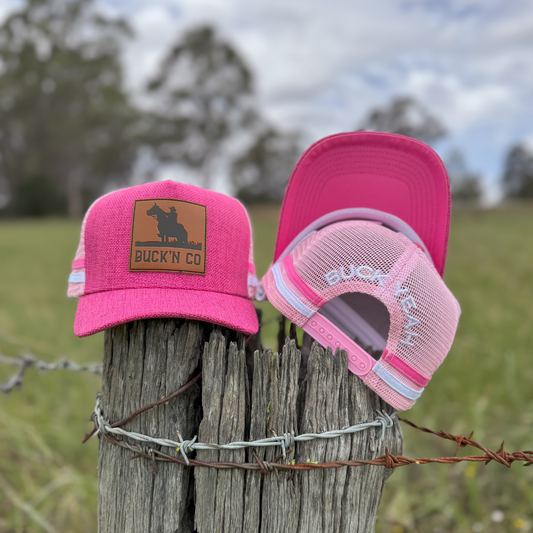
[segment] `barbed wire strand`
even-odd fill
[[[298,437],[291,433],[255,441],[230,443],[225,445],[196,443],[196,436],[191,440],[184,440],[177,430],[179,442],[168,439],[153,439],[138,433],[127,432],[119,427],[142,413],[159,405],[166,404],[170,400],[186,390],[200,379],[200,373],[172,394],[142,408],[120,421],[112,424],[105,420],[101,411],[101,398],[98,394],[93,419],[95,428],[91,435],[97,432],[109,442],[126,448],[137,453],[137,457],[145,457],[155,461],[167,461],[194,466],[211,466],[215,468],[241,468],[274,471],[266,462],[240,464],[236,463],[204,463],[190,458],[186,455],[195,449],[219,450],[224,449],[239,449],[258,446],[257,441],[267,446],[280,446],[283,452],[278,458],[284,458],[299,440],[311,440],[315,438],[332,438],[373,427],[382,426],[382,441],[386,429],[393,425],[392,417],[397,416],[396,412],[391,416],[378,412],[378,416],[374,422],[318,434],[305,434]],[[399,420],[422,432],[426,432],[447,440],[456,441],[457,447],[453,457],[426,458],[411,458],[389,454],[387,448],[385,455],[372,460],[335,461],[327,463],[300,463],[292,465],[277,465],[282,469],[297,469],[304,470],[315,468],[337,468],[343,466],[362,466],[366,464],[391,468],[413,464],[428,464],[432,463],[453,464],[466,461],[487,463],[494,461],[509,467],[515,461],[524,462],[524,467],[533,464],[533,451],[519,451],[511,453],[505,451],[503,441],[498,451],[494,452],[472,439],[473,432],[467,437],[421,427],[407,420],[398,417]],[[146,442],[162,446],[174,447],[181,453],[182,458],[171,456],[158,450],[137,444],[130,444],[125,441],[114,438],[108,433],[113,433],[127,437],[133,435],[141,442]],[[471,446],[484,451],[483,455],[456,457],[459,448]],[[102,427],[105,431],[98,431]]]
[[[275,471],[313,470],[314,469],[369,466],[382,466],[391,469],[414,464],[418,465],[439,463],[440,464],[456,464],[462,462],[482,462],[486,464],[494,459],[487,454],[472,456],[457,457],[421,458],[415,459],[391,454],[385,448],[385,455],[371,460],[361,460],[333,461],[324,463],[312,462],[283,464],[278,462],[284,455],[280,455],[271,462],[261,461],[254,463],[206,462],[190,458],[186,461],[182,458],[169,455],[153,448],[144,447],[138,444],[132,444],[119,440],[108,434],[103,434],[102,438],[113,444],[129,450],[135,453],[130,459],[135,459],[143,457],[152,461],[177,463],[183,466],[204,467],[219,469],[240,469],[256,471],[266,474]],[[501,450],[505,455],[508,462],[520,461],[525,462],[524,467],[533,464],[533,452],[520,452],[508,453]]]
[[[393,426],[393,421],[391,417],[378,411],[378,415],[374,421],[355,425],[346,428],[319,433],[308,433],[296,436],[292,433],[287,433],[253,441],[238,441],[225,444],[205,443],[196,442],[198,436],[194,436],[191,440],[184,440],[178,430],[177,433],[179,441],[157,437],[151,437],[140,433],[127,431],[119,427],[114,427],[104,419],[101,408],[101,396],[97,395],[95,410],[93,418],[97,427],[95,434],[112,434],[122,436],[139,442],[153,444],[178,450],[185,461],[189,461],[188,454],[198,450],[235,450],[248,448],[280,446],[282,450],[282,457],[286,459],[287,450],[294,448],[295,442],[306,442],[317,439],[330,439],[366,430],[373,427],[382,428],[381,437],[384,438],[385,430]]]
[[[27,354],[21,357],[10,357],[0,354],[0,363],[19,366],[18,371],[10,378],[4,384],[0,384],[0,391],[6,393],[10,392],[17,387],[22,386],[24,373],[31,367],[33,367],[40,371],[68,370],[76,372],[89,372],[95,374],[102,374],[102,369],[103,365],[99,363],[94,363],[83,365],[78,364],[65,359],[60,360],[52,363],[38,359],[31,354]]]
[[[290,464],[277,463],[281,459],[285,459],[298,440],[311,440],[315,438],[334,438],[373,427],[382,427],[382,439],[385,430],[392,422],[391,416],[380,413],[374,422],[319,434],[307,434],[296,436],[287,433],[258,441],[229,443],[225,445],[196,443],[196,436],[191,440],[184,440],[177,431],[179,442],[168,439],[153,439],[152,443],[161,446],[160,441],[166,441],[181,452],[182,457],[171,456],[156,449],[119,440],[110,435],[108,428],[123,436],[149,437],[120,430],[120,426],[130,421],[140,414],[159,405],[165,404],[189,388],[201,378],[201,372],[182,387],[165,398],[144,407],[122,420],[111,425],[100,417],[100,423],[104,423],[105,431],[99,431],[95,415],[95,428],[91,434],[87,435],[84,441],[97,432],[108,442],[127,449],[137,454],[132,459],[144,457],[151,460],[155,465],[156,461],[172,462],[184,465],[223,469],[236,468],[259,471],[267,473],[279,470],[309,470],[319,468],[339,468],[345,466],[357,467],[366,465],[383,466],[391,469],[412,464],[456,464],[462,462],[482,462],[488,465],[492,460],[509,468],[513,462],[523,462],[525,466],[531,466],[533,462],[533,450],[511,452],[504,451],[504,441],[496,453],[472,439],[473,433],[468,437],[433,430],[419,426],[408,420],[400,418],[398,419],[416,429],[458,443],[453,457],[425,458],[411,458],[389,454],[387,448],[385,454],[375,459],[366,460],[335,461],[324,463],[311,462]],[[66,359],[52,363],[38,359],[30,354],[19,357],[8,357],[0,354],[0,363],[20,366],[18,370],[6,383],[0,385],[0,391],[6,393],[22,385],[24,374],[28,368],[33,367],[40,371],[66,370],[102,374],[102,365],[98,363],[79,365]],[[218,462],[208,463],[189,458],[187,454],[196,449],[240,449],[244,447],[262,446],[281,446],[283,452],[273,462],[259,461],[255,463],[242,463]],[[481,455],[457,457],[458,449],[466,446],[471,446],[485,452]]]

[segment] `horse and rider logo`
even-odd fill
[[[147,200],[136,200],[134,208],[129,270],[186,272],[200,274],[205,274],[206,211],[206,206],[181,200],[161,199],[151,199]]]

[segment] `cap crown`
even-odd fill
[[[81,296],[105,291],[146,288],[186,289],[222,293],[249,298],[248,278],[255,274],[250,223],[244,207],[236,200],[225,195],[190,185],[169,181],[162,181],[137,186],[113,192],[98,199],[88,211],[83,222],[80,243],[75,257],[68,296]]]

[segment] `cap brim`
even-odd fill
[[[78,304],[74,327],[75,334],[80,337],[88,336],[123,323],[143,319],[172,317],[203,321],[220,325],[247,334],[255,334],[258,330],[258,321],[253,301],[249,299],[227,294],[194,290],[172,289],[141,288],[109,291],[90,294],[81,297]]]
[[[390,213],[404,221],[420,236],[431,256],[438,272],[443,276],[445,264],[450,222],[451,202],[449,182],[446,170],[439,156],[428,146],[414,139],[399,135],[374,132],[352,132],[330,136],[312,145],[301,157],[290,179],[282,206],[274,262],[296,236],[314,221],[322,216],[337,210],[362,207]]]

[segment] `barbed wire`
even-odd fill
[[[462,436],[433,431],[426,428],[421,428],[409,421],[400,418],[400,420],[419,430],[431,433],[437,436],[458,442],[458,447],[463,447],[468,445],[487,451],[483,454],[458,457],[454,456],[431,458],[411,458],[399,455],[390,454],[385,447],[385,454],[374,459],[364,460],[331,461],[325,463],[313,462],[308,459],[305,463],[299,463],[289,462],[285,464],[277,462],[284,458],[282,453],[271,462],[262,460],[253,452],[256,462],[248,463],[220,462],[207,462],[189,458],[185,459],[167,454],[153,448],[130,443],[115,438],[109,434],[105,433],[100,436],[112,444],[129,450],[135,453],[130,459],[145,458],[153,462],[154,473],[157,472],[156,462],[170,462],[179,464],[183,466],[204,467],[219,469],[240,469],[258,471],[264,474],[280,471],[308,470],[328,468],[357,467],[368,465],[373,466],[381,466],[392,469],[410,465],[439,464],[457,464],[463,462],[470,462],[487,464],[493,461],[508,467],[514,462],[523,462],[525,467],[533,464],[533,451],[519,451],[510,453],[505,451],[502,444],[497,452],[493,452],[470,438]]]
[[[185,462],[189,464],[188,454],[197,450],[234,450],[258,447],[282,447],[282,457],[286,459],[287,450],[294,448],[295,443],[311,441],[317,439],[330,439],[359,432],[374,427],[382,428],[381,438],[384,439],[386,429],[393,427],[393,420],[390,416],[379,411],[375,421],[354,425],[346,428],[319,433],[308,433],[296,436],[292,433],[284,433],[281,437],[276,434],[272,437],[251,441],[238,441],[225,444],[205,443],[196,442],[197,436],[190,440],[183,440],[181,433],[177,431],[179,441],[164,438],[152,437],[140,433],[127,431],[119,427],[112,427],[108,421],[104,419],[101,408],[101,396],[98,394],[93,417],[96,427],[95,435],[102,434],[111,434],[123,436],[139,442],[154,444],[175,449],[180,452]]]
[[[155,462],[170,462],[179,464],[183,466],[200,467],[206,467],[218,469],[240,469],[258,471],[264,474],[280,471],[308,470],[330,468],[370,466],[382,466],[393,469],[414,464],[418,465],[439,463],[440,464],[456,464],[462,462],[488,463],[494,460],[509,467],[511,463],[516,461],[525,462],[524,466],[530,466],[533,462],[533,451],[524,451],[509,453],[501,449],[495,453],[479,455],[458,457],[454,456],[434,458],[411,458],[390,454],[386,447],[384,455],[370,460],[362,460],[332,461],[324,463],[313,462],[309,460],[304,463],[278,463],[284,456],[280,455],[270,462],[260,460],[254,453],[256,463],[210,462],[206,462],[195,459],[189,458],[187,462],[182,458],[166,454],[156,449],[128,443],[117,439],[108,434],[103,434],[103,438],[112,444],[129,450],[135,453],[130,459],[145,458],[151,460],[154,464],[154,473],[156,473]]]
[[[111,424],[103,418],[101,410],[101,397],[98,395],[93,418],[95,429],[85,437],[84,442],[96,433],[110,443],[129,450],[136,454],[130,459],[145,458],[151,460],[156,473],[156,462],[170,462],[188,466],[208,467],[219,469],[242,469],[269,473],[277,471],[308,470],[324,468],[357,467],[366,465],[381,466],[392,469],[413,464],[456,464],[462,462],[489,463],[493,461],[510,468],[513,462],[524,462],[523,466],[531,466],[533,462],[533,450],[510,452],[504,451],[504,441],[497,451],[493,451],[472,439],[473,433],[468,437],[433,430],[419,426],[403,418],[399,420],[418,430],[448,440],[455,441],[457,445],[454,456],[431,458],[409,458],[404,456],[390,454],[385,447],[385,455],[369,460],[332,461],[324,463],[312,462],[308,459],[305,463],[280,463],[295,446],[296,442],[308,441],[320,438],[335,438],[374,427],[382,427],[382,440],[386,429],[392,427],[395,414],[391,416],[379,412],[375,421],[317,434],[305,434],[297,436],[286,433],[282,436],[275,435],[269,438],[246,442],[240,441],[223,445],[211,443],[197,443],[195,438],[185,441],[177,431],[179,442],[168,439],[154,438],[133,432],[129,432],[119,427],[132,420],[140,414],[159,405],[167,404],[169,400],[184,392],[201,378],[201,372],[179,389],[161,400],[145,406],[117,423]],[[16,365],[20,368],[8,381],[0,385],[0,391],[7,393],[22,385],[24,373],[28,368],[33,367],[40,371],[66,370],[102,374],[102,364],[96,363],[82,365],[63,359],[52,363],[38,359],[31,354],[27,354],[21,357],[8,357],[0,354],[0,363]],[[256,462],[246,463],[220,462],[203,462],[186,455],[196,450],[215,450],[253,448],[262,446],[280,446],[283,452],[271,462],[263,461],[252,451]],[[117,439],[112,434],[146,443],[174,448],[181,453],[181,457],[167,454],[157,449]],[[458,449],[469,446],[482,450],[483,454],[457,457]]]
[[[6,393],[10,393],[13,389],[22,385],[24,373],[31,367],[33,367],[40,371],[68,370],[76,372],[89,372],[95,374],[102,374],[102,363],[94,363],[83,365],[78,364],[65,359],[60,360],[52,363],[38,359],[31,354],[26,354],[21,357],[10,357],[0,354],[0,363],[19,366],[18,371],[3,384],[0,384],[0,391]]]
[[[188,466],[210,467],[220,469],[235,468],[260,471],[264,473],[280,470],[308,470],[316,468],[339,468],[345,466],[355,467],[367,465],[384,466],[391,469],[414,464],[418,465],[435,463],[446,464],[454,464],[462,462],[481,462],[488,464],[492,460],[509,468],[514,461],[523,462],[525,467],[533,464],[533,451],[519,451],[510,453],[505,451],[503,441],[498,451],[494,452],[472,439],[473,432],[467,437],[421,427],[408,420],[398,417],[399,420],[420,431],[432,434],[440,438],[457,442],[454,456],[431,458],[409,458],[404,456],[389,454],[387,447],[383,456],[370,460],[331,461],[326,463],[311,462],[282,464],[277,461],[286,458],[287,453],[292,452],[296,442],[311,440],[318,438],[335,438],[373,427],[382,427],[382,441],[386,429],[392,427],[396,412],[391,416],[379,412],[376,421],[318,434],[307,434],[296,436],[289,434],[253,441],[229,443],[225,445],[196,443],[196,436],[191,440],[184,440],[177,431],[179,442],[168,439],[157,439],[133,432],[128,432],[118,427],[132,420],[140,414],[159,405],[167,405],[168,401],[186,390],[200,379],[200,373],[182,387],[165,398],[143,407],[117,423],[111,424],[104,419],[101,409],[101,395],[97,396],[93,421],[95,425],[94,431],[85,437],[84,442],[92,435],[96,433],[110,443],[128,449],[136,454],[132,459],[143,457],[152,460],[155,473],[157,461],[172,462]],[[196,450],[212,450],[254,448],[262,446],[280,446],[283,452],[271,463],[263,461],[253,452],[256,463],[205,462],[190,458],[186,454]],[[117,439],[112,434],[131,438],[136,441],[174,448],[181,453],[181,458],[164,453],[157,449]],[[456,457],[459,448],[471,446],[485,452],[481,455]]]

